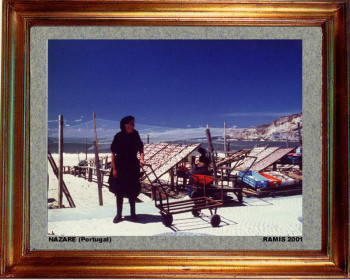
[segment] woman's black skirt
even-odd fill
[[[141,190],[141,186],[139,178],[140,178],[140,168],[139,161],[135,161],[131,162],[123,162],[125,163],[119,162],[117,165],[117,178],[113,177],[112,169],[108,180],[109,186],[109,190],[117,196],[121,196],[134,199],[140,194]]]

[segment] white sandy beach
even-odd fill
[[[217,228],[211,227],[208,214],[209,210],[204,210],[202,215],[198,218],[194,218],[190,212],[176,215],[174,222],[174,226],[170,228],[163,225],[161,215],[149,197],[141,193],[138,198],[145,203],[138,203],[137,210],[141,223],[135,223],[125,220],[116,226],[112,222],[116,209],[116,203],[114,194],[110,192],[107,186],[107,176],[104,177],[103,196],[103,207],[99,207],[98,190],[96,181],[90,182],[84,178],[65,173],[63,178],[77,208],[71,208],[64,195],[63,204],[67,209],[49,209],[48,233],[57,235],[88,236],[139,236],[141,231],[143,236],[152,235],[179,233],[197,235],[238,236],[302,236],[302,224],[299,219],[302,215],[302,195],[288,197],[260,199],[256,198],[244,198],[244,207],[223,207],[218,210],[222,220],[221,226]],[[56,200],[49,204],[49,208],[57,208],[58,188],[58,181],[49,164],[49,173],[48,198]],[[64,154],[64,166],[73,166],[78,164],[79,160],[85,159],[85,154],[70,154]],[[125,207],[124,216],[129,216],[129,207]],[[53,154],[54,159],[58,164],[58,154]],[[90,154],[87,158],[93,158],[94,154]],[[168,179],[167,173],[162,179]],[[104,157],[109,154],[99,154]],[[123,203],[129,203],[126,198]]]

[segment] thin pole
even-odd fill
[[[217,176],[216,171],[217,173],[216,166],[216,165],[213,153],[214,153],[214,150],[211,135],[210,130],[208,125],[207,124],[206,133],[208,144],[209,151],[210,153],[211,161],[213,166],[214,180],[215,184],[217,184]]]
[[[59,156],[58,177],[58,204],[59,208],[62,208],[63,193],[62,189],[63,191],[63,126],[64,122],[63,119],[63,115],[59,115],[59,144],[58,148]]]
[[[147,134],[147,144],[149,144],[149,134]]]
[[[225,157],[226,159],[227,148],[227,144],[226,129],[226,122],[224,122],[224,149]]]
[[[175,186],[174,177],[174,171],[172,167],[169,171],[170,179],[171,190],[172,188],[173,190]],[[176,190],[177,192],[177,189]]]
[[[98,187],[99,205],[101,206],[103,205],[102,188],[102,183],[100,169],[100,164],[98,150],[98,144],[96,126],[95,118],[95,114],[93,111],[93,117],[94,133],[95,139],[94,143],[95,153],[95,159],[97,178]]]
[[[86,139],[85,151],[86,157],[86,162],[87,160],[88,146],[87,139],[86,137]]]

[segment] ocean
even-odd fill
[[[263,146],[270,145],[268,146],[289,147],[298,147],[300,142],[292,141],[271,141],[229,140],[229,151],[235,151],[240,150],[246,148],[252,148],[256,146]],[[87,153],[94,153],[94,140],[90,138],[65,138],[64,140],[63,153],[85,153],[87,150]],[[201,143],[203,148],[208,148],[207,140],[203,138],[196,139],[191,139],[175,141],[163,141],[167,143],[182,144],[192,144]],[[98,148],[100,153],[106,153],[110,152],[110,146],[113,139],[102,139],[98,141]],[[48,148],[51,153],[58,153],[58,139],[50,137],[48,141]],[[214,151],[224,151],[224,142],[222,138],[214,138],[213,141]],[[146,139],[142,139],[145,143],[146,143]]]

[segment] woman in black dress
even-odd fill
[[[132,116],[126,116],[120,122],[120,127],[121,131],[114,136],[114,139],[111,145],[112,169],[109,179],[109,190],[116,195],[117,210],[117,214],[113,221],[115,223],[122,221],[123,197],[129,197],[131,219],[133,221],[137,221],[137,217],[135,211],[135,205],[136,199],[141,190],[141,185],[139,180],[140,174],[140,164],[144,165],[143,143],[140,138],[139,133],[134,129],[135,123],[135,118]],[[140,154],[140,161],[138,160],[137,155],[138,151]]]

